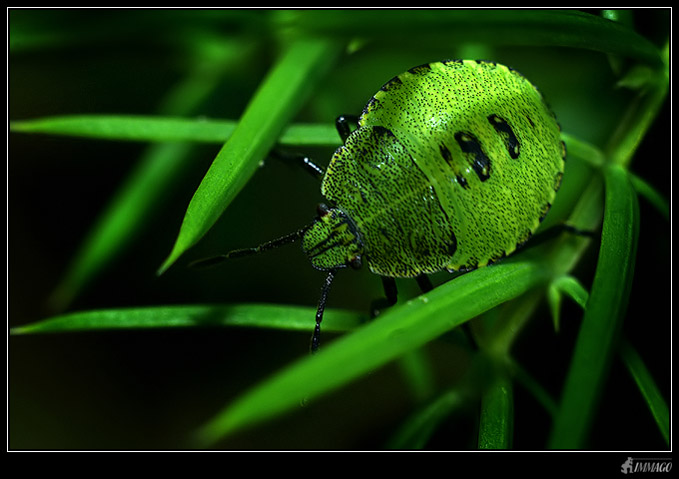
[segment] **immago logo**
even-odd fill
[[[621,467],[621,472],[625,474],[641,472],[669,472],[673,466],[670,458],[636,458],[628,457]]]

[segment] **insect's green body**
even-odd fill
[[[316,352],[320,343],[320,327],[329,290],[337,270],[347,266],[358,267],[365,262],[371,271],[383,277],[388,303],[396,302],[393,277],[417,277],[424,290],[430,287],[422,276],[445,269],[450,271],[467,270],[481,267],[510,254],[531,236],[549,209],[560,184],[564,168],[565,149],[556,120],[536,88],[517,72],[499,64],[464,60],[433,63],[414,68],[390,80],[369,101],[358,121],[358,128],[350,133],[338,118],[338,128],[345,142],[334,154],[323,176],[321,192],[331,204],[319,206],[319,217],[305,228],[257,247],[232,251],[216,260],[259,253],[301,238],[303,249],[315,267],[328,272],[317,310],[311,350]],[[322,170],[305,159],[306,166],[317,176]],[[203,264],[214,264],[215,259],[209,259]]]
[[[474,269],[488,264],[510,254],[534,232],[549,209],[559,187],[564,167],[565,149],[556,120],[536,88],[517,72],[499,64],[466,60],[434,63],[412,69],[392,79],[369,101],[359,120],[358,127],[335,153],[323,178],[321,192],[332,204],[304,234],[303,247],[315,267],[326,271],[366,262],[373,273],[388,277],[412,277],[446,269],[450,271]]]

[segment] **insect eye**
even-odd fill
[[[362,262],[361,257],[357,255],[351,258],[350,258],[348,263],[351,268],[356,270],[361,268],[362,264]]]
[[[325,204],[321,203],[317,205],[317,214],[321,217],[327,215],[330,211],[329,207]]]

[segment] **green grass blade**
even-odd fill
[[[616,340],[624,314],[633,276],[639,223],[638,201],[627,175],[621,166],[611,166],[604,169],[605,181],[605,207],[601,246],[594,281],[563,392],[559,412],[556,417],[549,444],[552,449],[571,449],[584,447],[589,429],[597,408],[600,392],[605,382]]]
[[[653,378],[642,359],[637,352],[627,341],[623,341],[621,347],[621,356],[627,368],[634,379],[667,445],[669,446],[669,439],[670,419],[668,406]]]
[[[285,127],[332,63],[338,49],[335,44],[321,40],[297,40],[290,45],[264,81],[249,104],[232,136],[217,155],[190,202],[174,246],[168,257],[158,270],[160,274],[173,264],[185,251],[196,243],[214,224],[231,201],[254,173],[258,165],[276,142]]]
[[[476,316],[548,280],[549,270],[538,262],[507,262],[467,273],[411,301],[397,305],[372,322],[352,333],[322,348],[319,353],[289,366],[237,399],[210,421],[198,432],[197,445],[210,446],[227,434],[284,413],[333,390],[366,373],[379,367],[420,346]]]
[[[589,294],[582,284],[574,277],[569,275],[565,275],[556,279],[552,284],[560,291],[564,293],[584,309],[589,298]]]
[[[286,305],[262,304],[235,304],[231,305],[181,305],[97,310],[68,313],[26,325],[12,328],[11,333],[16,335],[21,334],[53,333],[121,329],[138,329],[192,327],[212,327],[233,326],[312,331],[314,324],[315,308]],[[353,330],[367,319],[356,312],[328,309],[324,321],[324,330],[341,332]]]
[[[662,53],[664,70],[654,72],[655,76],[644,91],[640,92],[630,104],[618,124],[616,130],[612,133],[605,154],[611,163],[627,166],[630,164],[635,152],[649,129],[655,121],[670,121],[669,117],[663,118],[658,118],[666,99],[669,86],[669,47],[667,43]]]
[[[555,279],[549,286],[547,295],[553,320],[555,327],[555,331],[559,331],[560,320],[561,300],[564,293],[584,309],[588,298],[589,294],[579,281],[571,275],[565,275]]]
[[[641,178],[633,174],[630,174],[630,179],[633,186],[639,195],[645,199],[669,222],[670,217],[670,208],[668,199],[666,198],[651,185]]]
[[[624,339],[620,348],[620,356],[636,383],[665,440],[669,445],[669,414],[667,405],[656,385],[654,380],[637,351]],[[574,299],[585,311],[588,298],[588,292],[573,277],[563,277],[551,284],[560,283],[558,287]],[[524,378],[524,383],[534,394],[552,415],[556,414],[556,407],[544,392],[540,391],[540,386],[529,378],[516,364],[517,377]]]
[[[628,58],[633,58],[655,66],[661,65],[660,55],[654,44],[627,26],[594,15],[573,10],[489,10],[485,10],[411,11],[393,10],[376,12],[368,10],[362,11],[336,11],[331,12],[301,11],[290,12],[285,19],[287,25],[314,33],[342,35],[348,37],[390,39],[397,42],[418,38],[418,42],[430,42],[435,45],[444,42],[449,44],[477,42],[482,44],[556,46],[589,49]]]
[[[341,141],[334,124],[306,124],[298,123],[291,125],[285,129],[279,140],[280,145],[293,146],[340,147]]]
[[[512,382],[507,378],[499,376],[496,382],[483,393],[481,403],[478,444],[479,449],[511,449],[513,437],[514,409]]]
[[[567,154],[568,158],[572,157],[576,157],[590,164],[594,167],[602,167],[605,163],[605,158],[603,152],[597,147],[581,139],[566,132],[562,132],[561,135],[567,147]]]
[[[199,119],[163,116],[117,115],[67,115],[10,122],[11,132],[21,133],[46,134],[108,140],[155,142],[189,142],[222,144],[229,139],[237,125],[237,121],[231,120],[199,118]],[[338,146],[340,141],[335,128],[331,125],[311,124],[293,124],[284,130],[278,141],[282,145],[301,146]]]
[[[175,117],[162,117],[131,115],[68,115],[15,121],[10,124],[11,131],[22,133],[37,133],[98,139],[129,141],[172,142],[192,142],[223,143],[229,138],[236,126],[236,122],[231,120],[220,120],[194,119]]]

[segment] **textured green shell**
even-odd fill
[[[322,194],[351,220],[351,225],[363,247],[363,260],[375,274],[392,277],[411,277],[444,269],[451,271],[475,269],[510,254],[530,237],[546,214],[560,185],[564,167],[565,149],[556,120],[537,89],[519,73],[500,64],[465,60],[432,63],[411,69],[387,82],[367,104],[359,120],[359,126],[333,156],[322,182]]]

